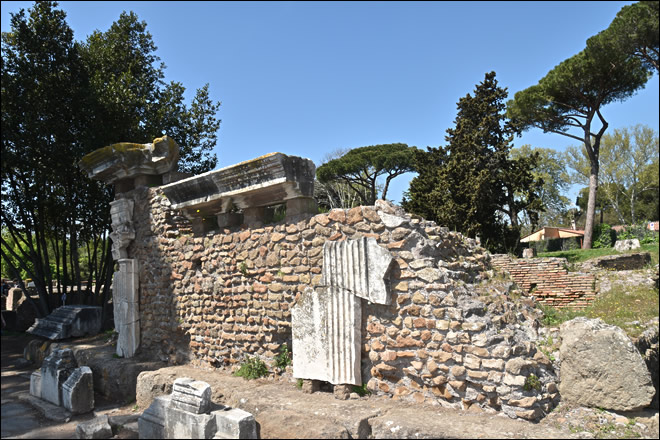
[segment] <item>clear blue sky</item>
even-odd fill
[[[398,142],[421,148],[444,145],[446,130],[454,125],[457,101],[484,79],[485,72],[496,71],[500,86],[508,88],[510,99],[514,93],[537,83],[551,68],[585,48],[586,39],[607,27],[626,2],[272,2],[103,2],[61,1],[59,7],[64,10],[77,40],[83,40],[95,30],[106,31],[123,10],[135,12],[148,26],[162,61],[166,64],[165,79],[183,82],[190,100],[196,89],[209,82],[212,99],[223,101],[218,117],[222,120],[216,150],[219,168],[275,151],[311,158],[318,166],[326,154],[339,149]],[[641,123],[658,130],[658,74],[643,89],[627,101],[606,106],[602,111],[610,126],[608,131]],[[561,150],[577,142],[559,135],[549,134],[533,129],[514,141],[516,147],[524,144]],[[32,2],[2,2],[2,32],[9,30],[9,13],[33,6]],[[413,174],[394,179],[388,198],[398,203]]]

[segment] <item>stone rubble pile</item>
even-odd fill
[[[77,368],[77,363],[71,349],[56,350],[44,360],[40,370],[34,371],[30,378],[30,395],[65,408],[73,414],[80,414],[92,411],[94,407],[93,375],[91,369],[86,366]]]
[[[214,405],[211,400],[211,388],[207,383],[187,378],[179,378],[174,381],[172,393],[167,396],[156,397],[153,402],[138,420],[139,438],[172,439],[199,438],[234,438],[238,439],[257,438],[256,422],[253,416],[249,413],[240,409]]]

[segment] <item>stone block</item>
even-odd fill
[[[151,404],[138,419],[138,423],[139,437],[143,439],[165,439],[166,429],[166,412],[170,405],[171,400],[170,396],[157,396]]]
[[[317,380],[303,379],[302,385],[302,389],[303,393],[310,394],[320,391],[320,389],[321,381]]]
[[[246,209],[270,206],[283,203],[291,199],[306,198],[313,198],[315,167],[311,160],[279,153],[271,153],[255,159],[181,180],[161,187],[162,191],[171,202],[173,209],[184,209],[189,217],[201,215],[215,215],[232,211],[232,207],[243,209],[245,223],[263,221],[263,216],[259,214],[251,217]]]
[[[171,397],[172,406],[178,409],[196,414],[200,414],[208,412],[211,406],[211,388],[206,382],[198,381],[188,378],[177,378],[174,382]]]
[[[112,232],[110,236],[112,240],[112,249],[113,259],[117,260],[128,257],[127,252],[127,247],[135,237],[135,232],[132,221],[134,206],[134,200],[126,198],[120,198],[110,202],[110,211],[112,222]]]
[[[614,247],[616,251],[620,252],[637,249],[641,247],[638,239],[628,239],[626,240],[617,240],[615,243]]]
[[[87,335],[94,335],[100,332],[102,324],[102,308],[97,306],[68,305],[57,308],[45,318],[36,320],[34,325],[27,330],[28,333],[48,338],[52,340],[58,340]]]
[[[86,422],[81,423],[76,426],[75,434],[77,439],[108,439],[113,437],[112,429],[109,423],[107,415],[103,415]],[[140,437],[143,438],[160,438],[158,437]]]
[[[618,327],[606,324],[599,319],[593,320],[582,317],[563,323],[560,328],[560,335],[562,342],[560,349],[561,364],[559,390],[563,401],[582,406],[597,407],[617,411],[634,411],[642,409],[650,404],[655,392],[650,374],[640,354],[624,331]]]
[[[225,436],[225,438],[244,439],[257,439],[257,430],[256,421],[253,415],[247,412],[237,408],[224,408],[210,413],[215,416],[216,429],[216,437],[221,436]]]
[[[350,385],[342,384],[338,384],[333,387],[333,393],[335,398],[341,400],[347,400],[352,392],[352,386]]]
[[[537,252],[535,248],[525,248],[527,249],[523,249],[522,258],[532,258],[537,256]]]
[[[209,439],[213,437],[216,431],[216,417],[212,414],[195,414],[182,410],[176,408],[172,405],[166,409],[165,426],[165,434],[164,438],[169,439]]]
[[[42,397],[41,388],[41,370],[36,370],[31,374],[30,379],[30,395],[40,398]]]
[[[41,398],[58,406],[62,406],[61,392],[61,388],[64,383],[69,377],[77,366],[77,363],[71,349],[64,349],[60,350],[56,350],[44,360],[41,369]]]
[[[93,376],[92,371],[88,366],[83,366],[75,369],[63,385],[61,390],[62,400],[62,405],[73,414],[82,414],[92,411],[94,407],[94,399]]]

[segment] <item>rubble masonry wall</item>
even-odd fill
[[[170,202],[158,188],[141,187],[124,194],[135,200],[133,219],[136,235],[128,250],[129,258],[139,259],[141,349],[152,349],[174,358],[177,351],[188,350],[195,364],[218,367],[242,361],[247,354],[271,361],[285,341],[291,346],[291,306],[304,289],[320,284],[324,242],[372,236],[396,258],[390,282],[392,305],[362,304],[362,380],[372,392],[414,402],[431,402],[451,407],[502,410],[513,417],[536,419],[551,409],[558,396],[551,362],[534,347],[523,327],[494,317],[492,306],[480,301],[471,286],[489,269],[489,254],[472,240],[407,213],[386,202],[345,210],[337,209],[290,224],[274,224],[261,227],[225,229],[193,237],[190,223],[170,207]]]

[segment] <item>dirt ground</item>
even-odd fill
[[[233,376],[226,370],[203,370],[189,366],[178,366],[160,370],[162,383],[174,377],[188,376],[208,382],[214,391],[214,402],[240,408],[255,414],[261,438],[658,438],[658,411],[633,414],[622,414],[596,409],[567,407],[560,404],[555,410],[538,423],[510,419],[502,414],[452,410],[428,404],[411,405],[383,397],[371,396],[343,401],[335,399],[331,393],[302,394],[291,377],[274,377],[249,381]],[[65,422],[56,422],[48,419],[18,396],[29,392],[29,377],[35,367],[22,361],[23,349],[33,337],[28,334],[2,334],[2,438],[74,438],[77,424],[101,414],[116,415],[136,414],[144,410],[135,403],[121,406],[99,395],[95,396],[95,413],[76,416]],[[114,438],[137,438],[131,431],[123,430]]]

